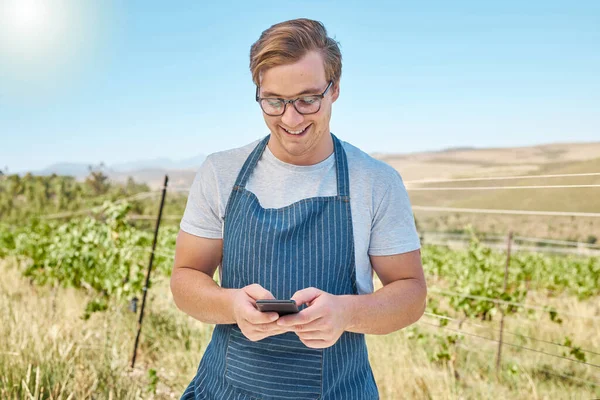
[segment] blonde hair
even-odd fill
[[[321,22],[304,18],[278,23],[263,31],[259,39],[251,46],[250,57],[250,69],[254,83],[259,87],[261,72],[276,66],[291,64],[298,61],[309,51],[318,51],[323,57],[326,78],[328,82],[332,80],[334,85],[338,84],[341,77],[342,57],[337,41],[327,36],[326,28]]]

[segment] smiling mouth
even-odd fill
[[[303,130],[288,130],[280,126],[282,129],[283,130],[287,133],[294,136],[299,136],[303,134],[313,125],[311,124],[302,129]]]

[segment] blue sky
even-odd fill
[[[108,1],[85,8],[74,1],[47,1],[55,5],[65,3],[61,12],[72,17],[61,17],[56,10],[28,20],[17,30],[0,32],[0,168],[9,167],[10,172],[40,169],[56,162],[113,163],[161,157],[177,160],[243,145],[268,133],[257,104],[248,66],[249,47],[266,27],[283,20],[306,17],[323,21],[330,35],[341,43],[343,66],[340,99],[334,104],[331,129],[337,136],[369,152],[403,153],[461,146],[485,147],[530,145],[543,143],[600,141],[600,1],[411,2],[357,2],[349,1],[255,2],[192,2]],[[0,5],[0,26],[15,17]],[[37,32],[28,32],[32,19],[38,22]],[[0,0],[4,4],[32,0]],[[40,25],[44,18],[57,20]]]

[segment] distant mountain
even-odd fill
[[[195,169],[199,168],[206,158],[206,156],[201,154],[197,156],[186,159],[180,160],[178,163],[178,168],[183,169]]]
[[[176,161],[166,158],[160,158],[144,160],[115,164],[111,165],[110,169],[116,172],[136,171],[142,169],[197,169],[202,164],[206,157],[207,156],[201,155]]]
[[[125,183],[130,176],[136,182],[145,183],[152,189],[157,189],[163,186],[164,176],[168,175],[169,179],[168,186],[171,188],[189,188],[197,172],[196,168],[180,169],[163,169],[150,168],[121,172],[116,172],[106,173],[111,181],[121,183]]]
[[[123,172],[136,170],[143,169],[166,168],[176,168],[177,163],[167,158],[155,158],[157,159],[152,159],[135,161],[115,164],[110,165],[110,169],[117,172]]]
[[[31,175],[41,175],[39,176],[51,175],[54,173],[58,175],[66,175],[73,176],[79,178],[89,175],[88,164],[82,163],[57,163],[51,165],[47,167],[42,170],[35,171],[31,171]],[[21,172],[20,175],[23,175],[27,172]]]
[[[104,171],[107,175],[122,176],[128,172],[135,176],[137,172],[144,171],[140,175],[147,175],[148,171],[158,172],[161,175],[164,171],[175,170],[194,170],[198,169],[207,156],[201,154],[193,157],[176,161],[166,158],[159,158],[121,163],[105,166]],[[79,180],[89,175],[89,163],[57,163],[40,170],[34,171],[30,171],[32,175],[50,175],[54,173],[58,175],[68,175],[73,176]],[[23,175],[28,173],[23,171],[18,174]]]
[[[438,152],[446,152],[461,151],[465,151],[478,150],[478,148],[469,146],[464,146],[460,147],[451,147],[439,150]]]

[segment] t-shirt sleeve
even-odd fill
[[[397,254],[413,251],[421,247],[419,236],[416,229],[414,218],[408,194],[401,178],[397,171],[394,171],[394,175],[389,178],[389,186],[382,197],[379,205],[375,208],[371,231],[369,248],[368,253],[374,256],[381,256]]]
[[[222,223],[219,213],[218,203],[219,201],[218,184],[210,158],[209,156],[203,163],[197,173],[191,186],[184,214],[180,223],[180,228],[187,233],[197,236],[206,238],[217,239],[222,238]]]

